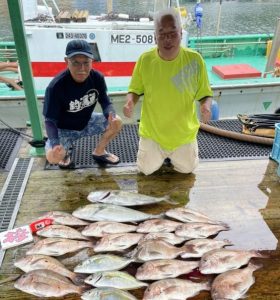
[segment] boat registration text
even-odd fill
[[[152,34],[111,34],[111,44],[154,44],[154,35]]]

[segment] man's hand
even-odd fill
[[[113,113],[109,113],[108,122],[109,123],[107,128],[108,132],[116,133],[120,131],[122,126],[122,122],[121,118],[117,115]]]
[[[49,163],[52,164],[57,164],[65,157],[66,153],[66,152],[64,148],[62,145],[57,145],[50,149],[48,150],[46,154],[46,157]]]
[[[126,103],[123,108],[123,112],[125,117],[130,118],[133,116],[134,108],[135,105],[133,99],[128,99]]]
[[[200,101],[200,116],[201,122],[206,123],[208,123],[211,119],[211,109],[212,99],[211,97],[207,97],[201,100]]]

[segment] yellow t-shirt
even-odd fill
[[[140,95],[144,94],[143,104],[142,105],[139,132],[140,136],[151,139],[158,143],[163,149],[172,151],[182,145],[193,142],[196,138],[199,127],[199,121],[197,117],[196,106],[195,101],[207,96],[212,96],[212,92],[210,86],[204,61],[198,53],[192,50],[181,47],[179,54],[174,60],[168,61],[161,59],[156,48],[142,54],[136,63],[128,91]]]

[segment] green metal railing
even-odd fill
[[[31,127],[33,135],[33,141],[39,143],[43,141],[43,135],[40,117],[40,115],[38,110],[37,99],[35,91],[32,73],[29,53],[25,36],[25,31],[23,23],[22,13],[21,8],[21,4],[19,0],[10,0],[7,1],[11,22],[14,38],[18,60],[20,65],[22,78],[24,85],[24,91],[27,103],[28,110],[31,123]],[[30,154],[39,156],[45,154],[44,147],[35,147],[31,149]]]

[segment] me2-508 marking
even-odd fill
[[[154,35],[152,34],[111,34],[111,44],[154,44]]]

